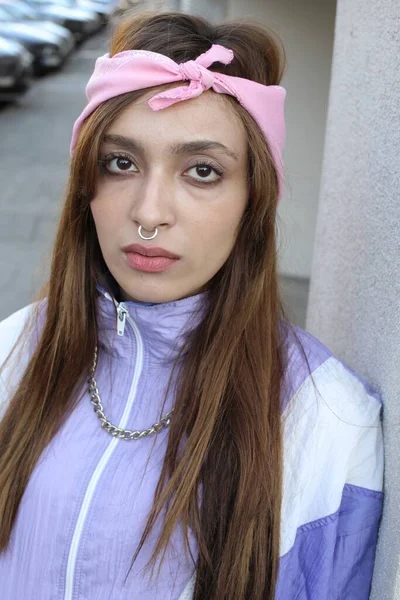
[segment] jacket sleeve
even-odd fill
[[[347,482],[344,486],[337,527],[337,536],[335,544],[331,587],[333,600],[368,600],[370,593],[375,557],[375,553],[382,510],[383,496],[382,490],[383,468],[383,453],[382,432],[380,418],[381,409],[377,407],[375,419],[370,425],[364,426],[357,440],[350,458]]]
[[[15,355],[16,360],[6,361],[15,344],[26,327],[34,305],[28,305],[7,318],[0,323],[0,420],[6,411],[11,396],[21,376],[29,361],[30,352],[29,347],[23,346],[20,352]]]

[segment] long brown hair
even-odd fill
[[[257,124],[235,99],[226,96],[244,123],[248,137],[248,177],[249,199],[231,255],[209,285],[206,311],[200,325],[192,331],[182,349],[175,403],[175,415],[170,427],[167,450],[152,509],[133,561],[142,547],[158,515],[165,510],[164,525],[150,563],[162,555],[178,522],[194,533],[198,546],[194,600],[265,600],[274,598],[279,556],[279,540],[282,475],[282,450],[280,405],[285,358],[280,321],[284,313],[278,290],[276,246],[276,215],[278,183],[268,146]],[[44,448],[53,439],[80,398],[97,342],[97,284],[102,280],[105,270],[90,209],[98,177],[99,150],[103,135],[120,111],[144,92],[139,91],[109,100],[98,108],[84,123],[73,158],[64,206],[53,251],[50,279],[42,293],[46,306],[38,342],[0,425],[0,550],[6,549],[27,482]],[[128,14],[118,25],[112,39],[111,54],[131,49],[142,49],[163,53],[179,63],[195,58],[216,42],[234,50],[235,60],[229,65],[214,64],[210,69],[271,85],[279,85],[284,67],[284,52],[275,34],[250,23],[233,22],[213,25],[201,18],[177,12]]]

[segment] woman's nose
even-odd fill
[[[135,196],[132,201],[131,218],[147,232],[153,232],[156,227],[170,225],[174,222],[173,199],[173,192],[171,183],[166,182],[165,178],[160,173],[150,175],[145,179],[140,187],[135,189]]]

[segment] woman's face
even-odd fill
[[[96,195],[90,203],[100,246],[107,267],[120,287],[121,299],[160,303],[184,298],[205,291],[208,283],[226,261],[235,243],[239,223],[247,204],[248,190],[246,181],[247,141],[243,125],[226,99],[213,92],[206,92],[194,99],[178,103],[161,111],[153,111],[146,102],[154,95],[153,91],[130,105],[120,113],[107,132],[101,150],[101,170]],[[167,250],[180,258],[173,260],[147,259],[128,247],[134,244],[140,244],[139,252],[154,248]],[[159,232],[154,239],[146,241],[139,236],[138,229],[141,224],[143,236],[150,237],[157,227]]]

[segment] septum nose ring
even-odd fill
[[[148,237],[145,237],[142,233],[142,226],[140,225],[138,229],[138,233],[141,238],[145,240],[150,240],[155,238],[158,232],[158,228],[156,227],[152,236]]]

